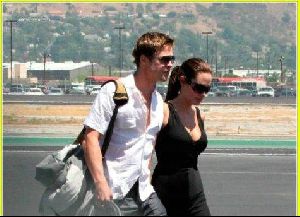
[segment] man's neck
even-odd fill
[[[143,95],[147,96],[151,96],[151,95],[155,89],[156,83],[147,78],[146,74],[140,71],[137,71],[134,76],[136,86],[140,91]]]

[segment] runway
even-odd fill
[[[209,138],[209,148],[199,158],[198,164],[202,179],[209,207],[213,216],[292,216],[296,215],[296,136],[284,137],[272,132],[272,137],[265,140],[262,136],[255,140],[251,138],[245,140],[225,138]],[[65,126],[63,131],[60,125],[51,125],[51,131],[48,125],[36,127],[32,127],[20,125],[16,128],[11,125],[6,125],[3,141],[3,215],[12,216],[24,215],[29,216],[38,216],[38,204],[44,188],[34,179],[35,171],[35,165],[43,159],[48,153],[61,148],[61,145],[70,143],[77,132],[77,125]],[[40,97],[22,96],[4,96],[4,105],[17,102],[26,104],[31,103],[48,105],[52,103],[56,105],[74,104],[78,105],[91,104],[94,97],[88,96],[61,96],[57,97],[45,96]],[[229,103],[238,104],[243,103],[248,110],[247,104],[270,104],[275,105],[279,104],[287,108],[296,106],[295,98],[260,98],[253,97],[244,99],[232,98],[207,98],[205,102],[209,104]],[[286,126],[285,122],[281,124],[271,122],[272,127],[278,129],[282,126]],[[206,125],[214,128],[215,119]],[[266,121],[262,120],[257,126],[262,126]],[[63,134],[70,137],[61,138]],[[251,121],[249,125],[254,126]],[[215,109],[211,115],[215,114]]]
[[[239,149],[244,151],[243,152],[233,149],[229,152],[224,149],[218,152],[212,149],[208,150],[200,156],[198,164],[204,187],[209,207],[213,216],[256,216],[260,215],[277,216],[292,216],[296,215],[296,160],[295,149],[292,153],[286,152],[287,149],[251,149],[251,150],[259,150],[253,153],[249,152],[250,149]],[[44,189],[34,178],[35,170],[35,166],[45,155],[60,147],[36,148],[29,147],[20,149],[11,146],[4,148],[3,155],[3,199],[4,215],[13,216],[23,215],[27,216],[31,215],[38,216],[38,204],[42,193]]]
[[[3,104],[12,103],[16,103],[45,104],[66,105],[64,104],[79,105],[92,104],[96,96],[80,95],[73,95],[51,96],[38,96],[16,95],[3,95]],[[296,105],[296,97],[274,97],[276,98],[268,97],[253,97],[250,96],[246,97],[206,97],[203,103],[216,104],[270,104],[279,105],[277,104],[284,105]]]

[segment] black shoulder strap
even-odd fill
[[[116,119],[119,107],[123,106],[124,105],[128,102],[128,95],[125,87],[121,82],[113,80],[109,80],[101,85],[101,88],[108,83],[112,82],[115,84],[116,88],[113,98],[115,105],[115,106],[112,117],[109,123],[109,124],[104,140],[101,151],[102,153],[103,159],[106,152],[110,142],[113,131],[114,125],[114,123]],[[83,139],[84,140],[85,129],[84,127],[76,139],[73,143],[74,144],[82,144]]]
[[[102,154],[103,159],[108,148],[113,132],[114,125],[117,115],[119,107],[120,107],[124,105],[128,102],[128,94],[127,94],[125,86],[121,83],[117,81],[113,80],[109,80],[102,85],[102,87],[108,83],[112,82],[115,84],[116,88],[113,98],[115,105],[115,106],[112,117],[109,123],[109,124],[104,140],[101,151],[102,153]]]

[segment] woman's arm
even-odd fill
[[[164,112],[163,110],[164,114],[163,121],[163,126],[161,127],[165,127],[168,123],[169,117],[169,107],[167,103],[164,103]]]

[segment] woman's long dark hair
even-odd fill
[[[192,58],[183,62],[181,66],[178,66],[174,67],[171,73],[169,80],[168,89],[165,102],[175,99],[178,96],[181,89],[181,85],[180,80],[179,81],[180,76],[185,76],[187,82],[191,82],[194,78],[195,79],[198,73],[208,73],[212,74],[211,70],[210,65],[200,58]]]

